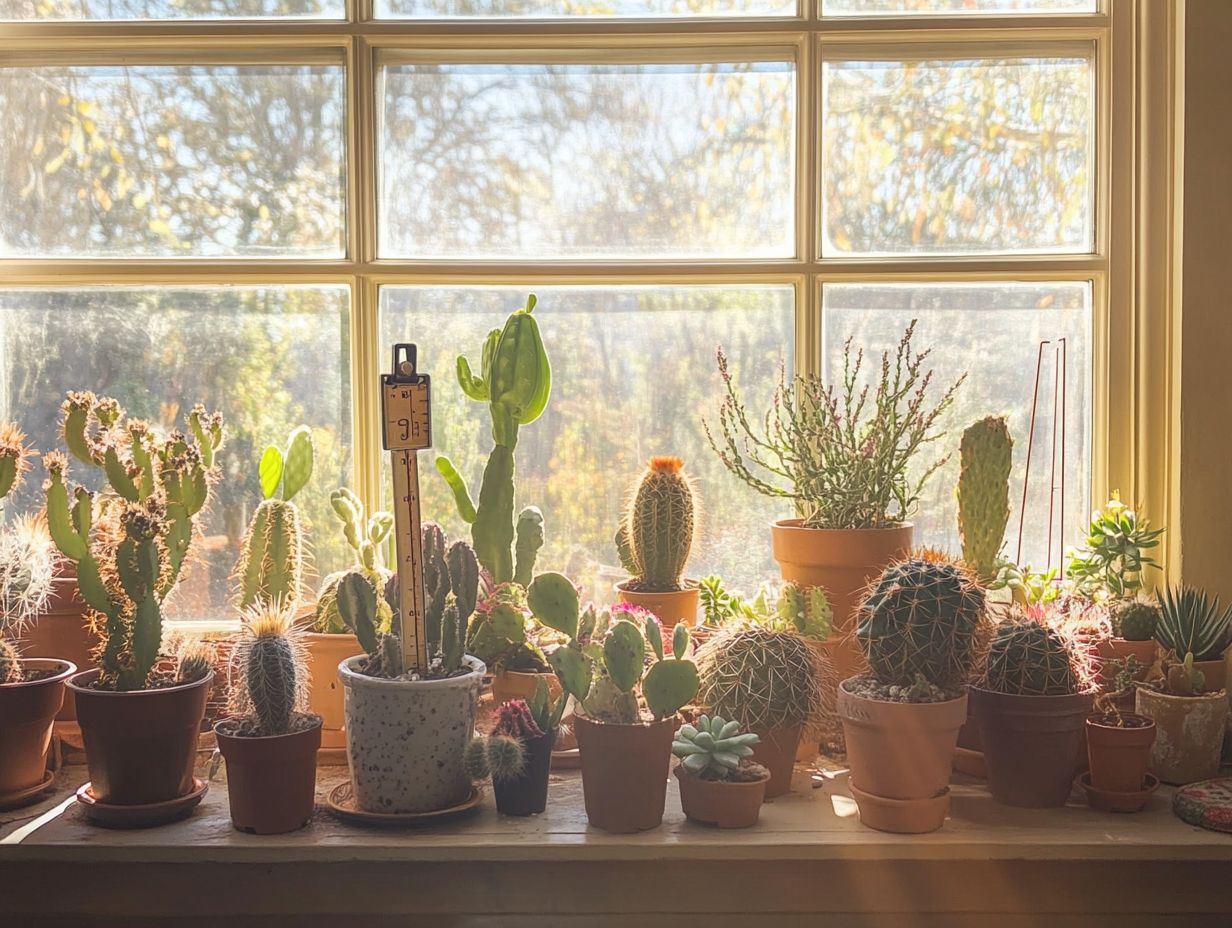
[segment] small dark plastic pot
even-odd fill
[[[294,831],[304,826],[311,819],[315,805],[316,759],[322,736],[322,722],[318,719],[313,727],[283,735],[248,737],[227,733],[228,721],[219,722],[214,728],[220,750],[226,762],[228,794],[232,823],[237,830],[254,834],[276,834]]]
[[[514,816],[527,816],[544,812],[546,807],[552,752],[556,732],[553,731],[525,742],[526,756],[526,765],[521,775],[511,780],[494,781],[493,786],[497,808],[502,814]]]

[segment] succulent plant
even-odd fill
[[[975,632],[984,617],[985,594],[972,575],[955,563],[911,557],[889,565],[867,591],[857,614],[856,638],[878,682],[888,686],[910,686],[922,679],[943,689],[961,686],[971,675]]]
[[[1154,560],[1144,552],[1157,546],[1164,529],[1151,529],[1148,522],[1120,500],[1115,492],[1102,510],[1093,513],[1084,544],[1079,550],[1070,549],[1066,575],[1079,591],[1087,595],[1110,595],[1115,598],[1130,597],[1142,588],[1141,574],[1145,566],[1155,566]]]
[[[1019,613],[996,626],[988,650],[982,684],[987,689],[1001,693],[1034,696],[1071,695],[1089,690],[1092,674],[1089,657],[1073,642],[1038,617]]]
[[[1160,595],[1157,622],[1154,632],[1155,640],[1166,650],[1179,658],[1183,655],[1192,654],[1195,661],[1217,660],[1232,642],[1232,607],[1221,611],[1218,597],[1210,597],[1206,592],[1192,587],[1183,586],[1178,588],[1165,588]]]
[[[472,527],[472,540],[478,560],[497,584],[513,581],[528,587],[533,577],[535,559],[543,543],[543,518],[537,509],[524,509],[515,521],[514,455],[520,426],[533,423],[545,410],[551,390],[551,368],[533,313],[537,300],[531,293],[524,308],[509,316],[503,328],[490,330],[483,346],[480,373],[476,375],[464,355],[457,358],[457,378],[464,393],[474,401],[488,403],[492,424],[492,436],[495,444],[484,470],[477,507],[474,503],[464,479],[447,457],[439,455],[435,464],[453,493],[459,516]]]
[[[87,393],[70,393],[62,407],[65,445],[76,459],[103,472],[110,489],[101,495],[67,483],[68,460],[56,451],[43,458],[47,471],[47,518],[52,538],[62,554],[75,564],[80,593],[92,612],[94,630],[102,642],[95,656],[103,686],[124,691],[149,686],[162,639],[162,603],[174,588],[194,537],[196,516],[207,506],[216,453],[223,443],[223,419],[197,405],[186,418],[191,437],[177,431],[159,435],[144,421],[125,419],[117,402]]]
[[[741,732],[737,721],[726,721],[722,717],[702,714],[696,723],[683,725],[676,734],[672,747],[673,754],[681,759],[682,765],[688,772],[706,779],[726,779],[739,769],[742,763],[754,753],[753,748],[761,739],[755,732]]]
[[[633,577],[631,589],[644,592],[673,592],[683,589],[683,575],[694,538],[696,501],[692,483],[683,471],[683,461],[677,457],[659,456],[651,459],[632,492],[616,536],[616,545],[623,565]]]
[[[964,430],[960,443],[959,479],[956,492],[958,507],[958,523],[962,546],[962,557],[982,583],[994,582],[999,569],[999,556],[1009,518],[1009,480],[1012,464],[1012,442],[1005,417],[990,416],[975,422]]]
[[[307,705],[309,677],[306,651],[301,632],[294,624],[294,614],[285,608],[262,604],[245,612],[241,633],[231,657],[233,712],[245,720],[248,734],[265,736],[285,734],[293,730],[294,723],[305,711]]]
[[[787,581],[781,590],[776,610],[779,621],[777,627],[794,630],[807,638],[824,641],[832,632],[833,612],[825,589],[821,586],[801,587],[794,582]]]
[[[18,683],[24,681],[24,672],[20,660],[20,654],[14,644],[6,638],[0,636],[0,685]]]
[[[4,500],[19,484],[30,465],[29,460],[36,455],[34,450],[25,444],[26,436],[14,423],[0,422],[0,509]]]
[[[188,641],[176,651],[176,672],[175,681],[177,685],[184,685],[202,680],[212,672],[218,659],[217,647],[207,641],[197,639]]]
[[[700,682],[697,700],[713,714],[738,722],[741,728],[762,731],[791,726],[808,726],[820,721],[829,709],[827,694],[830,688],[824,681],[833,676],[829,663],[804,637],[795,632],[754,627],[730,629],[717,635],[698,651],[697,659]]]
[[[832,631],[833,614],[826,591],[822,586],[803,587],[792,581],[785,582],[777,594],[768,584],[763,584],[752,600],[746,600],[741,594],[727,590],[719,576],[710,575],[699,580],[699,595],[704,624],[709,627],[721,627],[741,623],[755,624],[772,630],[795,631],[807,638],[820,641],[827,639]]]
[[[501,734],[493,734],[487,737],[474,738],[468,743],[463,756],[463,765],[469,777],[474,780],[491,779],[495,782],[504,782],[518,778],[525,771],[527,755],[524,743],[513,737]]]
[[[369,517],[361,500],[353,491],[344,487],[331,493],[331,507],[341,523],[345,539],[355,555],[355,567],[365,572],[375,587],[382,588],[393,573],[385,567],[381,555],[382,548],[387,542],[394,526],[394,516],[387,512],[376,512]],[[317,633],[330,634],[344,633],[346,629],[337,610],[336,593],[338,584],[347,571],[339,571],[325,577],[318,594],[312,629]]]
[[[1147,641],[1153,638],[1159,618],[1159,605],[1152,599],[1141,595],[1134,598],[1120,601],[1114,604],[1111,611],[1111,619],[1115,634],[1122,639],[1133,641]]]

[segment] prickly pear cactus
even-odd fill
[[[679,458],[660,456],[651,459],[635,488],[625,513],[617,543],[632,569],[636,589],[645,592],[671,592],[682,589],[682,578],[692,545],[695,531],[695,502],[693,486],[683,471],[683,463]]]
[[[960,467],[957,491],[959,532],[961,537],[963,558],[983,583],[991,583],[997,575],[999,554],[1002,546],[1009,517],[1009,480],[1012,464],[1012,441],[1005,418],[989,416],[974,423],[963,432],[960,444]]]
[[[1059,633],[1040,622],[1029,619],[1009,619],[996,627],[988,652],[983,684],[986,688],[1001,693],[1038,696],[1067,695],[1079,692],[1083,684],[1074,649]]]

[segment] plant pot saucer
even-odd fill
[[[480,807],[483,799],[483,790],[474,786],[470,795],[462,802],[444,809],[420,813],[409,812],[389,813],[377,813],[364,810],[357,804],[351,782],[345,782],[331,789],[326,799],[326,806],[342,819],[353,824],[386,827],[425,827],[446,822],[471,812]]]
[[[42,794],[51,788],[55,775],[53,771],[46,771],[42,780],[35,785],[0,795],[0,811],[15,809],[36,802]]]
[[[566,770],[579,769],[581,765],[580,751],[576,748],[568,750],[560,751],[553,751],[551,755],[551,770]]]
[[[1096,789],[1092,784],[1089,770],[1077,776],[1076,782],[1083,792],[1090,806],[1099,811],[1126,813],[1140,812],[1145,807],[1160,784],[1159,778],[1148,772],[1146,775],[1143,790],[1126,792],[1103,790]]]
[[[862,791],[848,780],[848,786],[858,808],[861,823],[876,830],[900,834],[922,834],[938,830],[943,824],[950,808],[950,790],[948,786],[940,795],[920,800],[902,800],[878,796]]]
[[[90,822],[99,826],[122,829],[146,828],[175,822],[187,817],[204,797],[208,790],[208,783],[194,776],[192,790],[186,795],[169,800],[149,804],[127,805],[104,803],[97,800],[92,793],[92,784],[88,781],[76,791],[76,799]]]

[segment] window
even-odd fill
[[[1111,48],[1132,30],[1132,0],[473,0],[0,0],[0,165],[0,416],[18,418],[42,448],[56,444],[57,401],[68,387],[112,393],[137,414],[162,422],[196,399],[224,409],[232,428],[203,555],[177,607],[181,617],[227,617],[227,572],[256,493],[259,449],[302,421],[315,429],[319,469],[305,502],[320,576],[346,558],[328,511],[328,491],[348,482],[373,506],[387,500],[375,395],[393,341],[415,341],[435,385],[435,442],[474,481],[489,448],[486,410],[464,398],[453,377],[455,354],[475,354],[486,332],[533,290],[557,377],[549,410],[519,444],[518,495],[545,510],[548,542],[541,564],[570,572],[593,598],[607,599],[619,574],[612,538],[625,487],[650,454],[679,453],[698,480],[706,507],[693,572],[719,571],[746,591],[772,576],[767,524],[785,513],[725,474],[701,430],[721,392],[714,355],[721,342],[754,409],[770,397],[779,369],[829,372],[849,337],[872,353],[892,345],[913,317],[942,380],[969,371],[937,451],[955,451],[962,427],[989,412],[1008,415],[1016,445],[1009,551],[1017,554],[1019,507],[1025,502],[1022,559],[1042,567],[1107,489],[1124,484],[1133,415],[1126,396],[1134,351],[1115,292],[1116,196],[1125,197],[1124,133],[1111,120],[1126,89],[1112,84]],[[931,484],[917,517],[920,542],[955,547],[954,461]],[[425,513],[462,533],[444,486],[424,468]],[[36,504],[36,486],[14,508]]]

